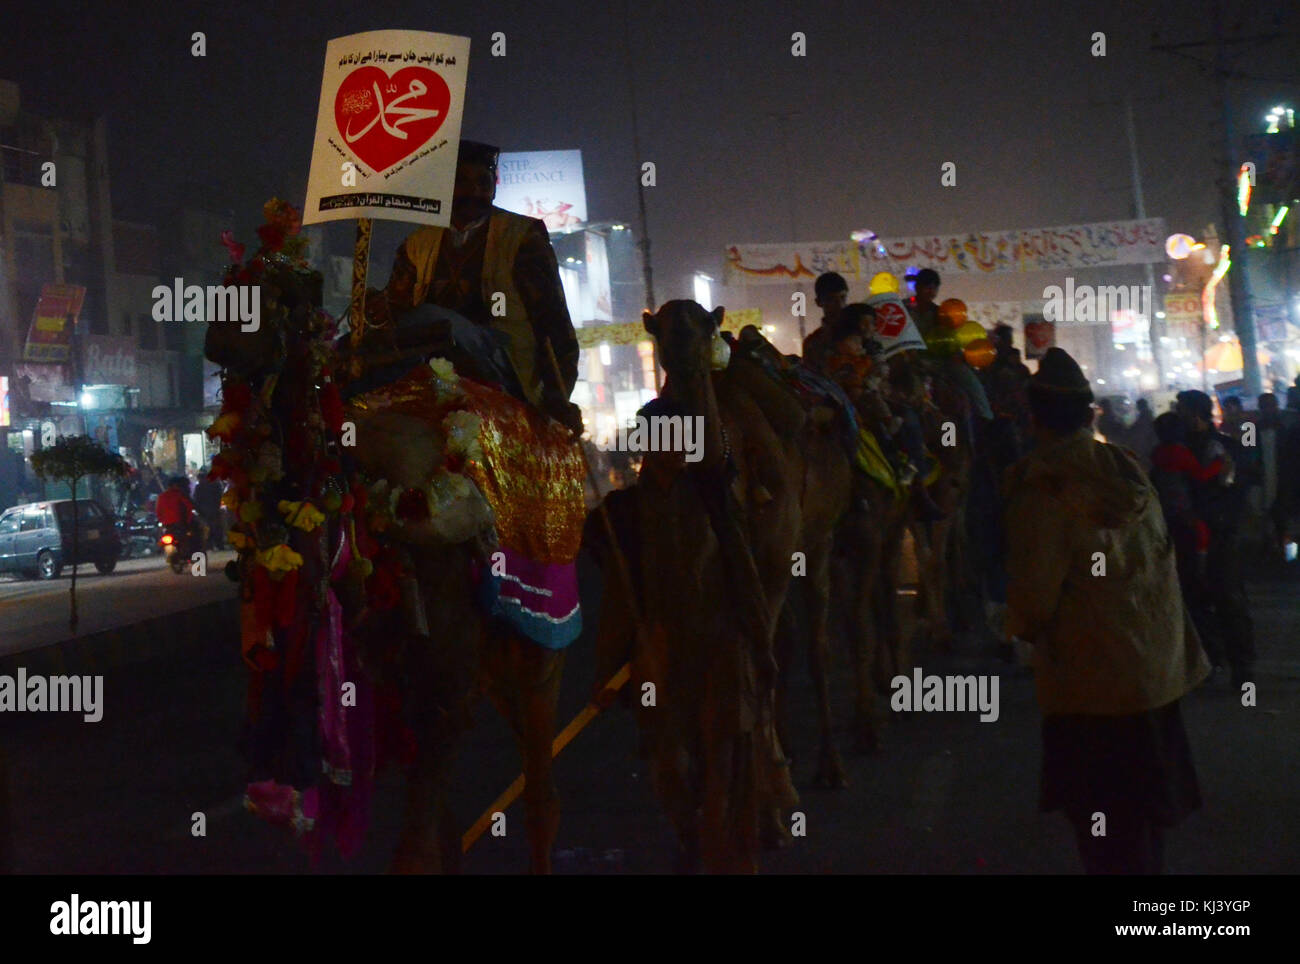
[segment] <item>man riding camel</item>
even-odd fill
[[[915,295],[906,301],[907,310],[923,338],[928,339],[942,328],[943,321],[939,316],[936,300],[940,284],[940,276],[935,270],[927,268],[919,271],[915,276],[914,285]],[[958,354],[945,362],[937,365],[936,373],[952,381],[969,402],[974,417],[986,421],[992,421],[994,415],[983,386],[972,368]]]
[[[367,372],[365,383],[389,380],[413,365],[411,356],[441,355],[451,359],[464,375],[495,384],[568,427],[576,435],[582,433],[581,411],[568,400],[577,377],[579,347],[567,306],[555,256],[543,221],[495,208],[498,148],[464,139],[460,143],[449,229],[426,225],[408,236],[398,250],[387,287],[366,300],[370,331],[361,351],[375,356],[377,347],[395,351],[399,361],[393,370]],[[558,362],[563,384],[557,384],[547,350],[548,340]]]

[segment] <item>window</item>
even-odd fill
[[[104,519],[104,512],[96,502],[88,500],[77,500],[77,518],[79,523],[94,522]],[[58,504],[57,510],[61,522],[66,525],[71,522],[72,515],[71,511],[72,507],[72,502],[63,502]]]
[[[40,530],[46,527],[44,508],[26,508],[22,514],[21,529],[23,532]]]
[[[19,531],[19,525],[21,513],[16,512],[0,517],[0,534],[4,534],[13,533]]]

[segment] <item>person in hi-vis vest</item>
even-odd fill
[[[568,401],[578,374],[579,346],[567,306],[556,259],[543,221],[495,208],[498,148],[464,139],[460,143],[449,229],[425,225],[407,237],[398,250],[390,280],[380,298],[368,299],[367,313],[380,328],[395,319],[397,342],[438,341],[441,353],[453,359],[465,375],[498,384],[580,435],[583,427],[580,409]],[[545,346],[548,339],[558,361],[563,384],[558,386]]]

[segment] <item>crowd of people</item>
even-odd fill
[[[1063,350],[1051,347],[1031,375],[1005,325],[991,332],[997,357],[978,373],[957,357],[935,358],[907,351],[882,360],[873,339],[871,307],[849,303],[848,285],[838,273],[819,276],[814,290],[824,321],[804,342],[803,362],[838,381],[912,493],[914,519],[937,519],[922,482],[931,461],[917,429],[918,416],[946,396],[945,414],[959,416],[977,453],[967,492],[964,534],[986,612],[999,611],[1006,639],[1030,647],[1043,721],[1042,809],[1063,811],[1073,826],[1084,868],[1094,873],[1153,873],[1163,866],[1163,833],[1200,806],[1199,787],[1179,707],[1183,697],[1207,678],[1242,690],[1254,684],[1256,651],[1242,562],[1254,519],[1264,558],[1294,560],[1293,521],[1300,507],[1300,377],[1282,410],[1274,393],[1261,394],[1254,412],[1228,397],[1216,422],[1213,399],[1199,390],[1182,391],[1168,412],[1158,413],[1142,398],[1130,425],[1112,399],[1097,400],[1080,366]],[[924,337],[937,328],[937,273],[918,272],[907,308]]]

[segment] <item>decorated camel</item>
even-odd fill
[[[238,518],[230,537],[240,555],[231,572],[241,584],[242,652],[250,670],[249,712],[244,745],[251,766],[246,806],[271,821],[291,826],[316,854],[330,837],[345,856],[362,845],[375,772],[388,756],[406,765],[409,779],[405,825],[391,867],[398,872],[455,871],[461,852],[461,830],[445,800],[454,754],[478,698],[486,693],[510,724],[523,758],[527,832],[533,871],[547,872],[560,813],[551,774],[551,743],[565,646],[581,629],[574,564],[584,519],[581,460],[566,430],[494,388],[458,376],[448,361],[419,362],[381,383],[356,381],[362,365],[345,364],[337,350],[334,322],[319,308],[321,278],[306,265],[296,212],[283,202],[270,202],[260,250],[245,262],[243,247],[226,237],[232,260],[227,283],[260,283],[263,323],[256,333],[210,324],[205,353],[223,368],[223,409],[209,433],[224,442],[211,474],[230,481],[224,502]]]

